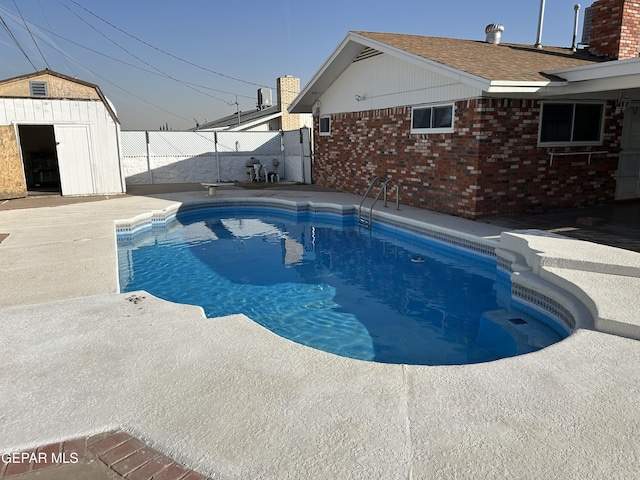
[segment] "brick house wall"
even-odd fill
[[[411,107],[407,106],[360,112],[339,113],[331,116],[331,136],[315,135],[314,177],[317,184],[361,195],[375,176],[393,177],[401,183],[401,203],[472,219],[486,216],[514,214],[530,211],[550,211],[609,202],[614,198],[622,116],[614,113],[613,105],[607,105],[605,111],[606,119],[603,145],[595,147],[537,147],[539,114],[541,101],[479,98],[455,102],[455,132],[446,134],[410,134]],[[594,155],[589,164],[587,155],[556,156],[551,166],[549,152],[582,152],[586,150],[613,152],[608,155]],[[314,118],[316,131],[319,118]]]
[[[590,34],[589,51],[595,55],[612,59],[622,59],[635,58],[639,56],[638,50],[640,46],[640,2],[628,0],[598,0],[592,4],[592,25]]]

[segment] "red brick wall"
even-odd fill
[[[531,100],[474,99],[457,102],[455,106],[455,132],[448,134],[422,135],[410,134],[411,106],[362,112],[346,113],[331,116],[331,136],[315,136],[314,178],[318,184],[361,195],[375,176],[390,176],[400,181],[402,203],[469,218],[519,213],[534,210],[550,211],[609,202],[614,197],[621,118],[614,115],[612,105],[607,105],[604,145],[595,147],[537,148],[540,102]],[[589,165],[587,156],[577,155],[555,157],[551,166],[549,151],[611,151],[613,155],[594,155]]]
[[[613,59],[623,59],[639,57],[638,50],[640,42],[640,2],[627,0],[598,0],[592,4],[592,23],[589,50],[592,54]]]

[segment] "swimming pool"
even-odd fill
[[[535,351],[558,341],[568,335],[550,318],[516,309],[501,290],[509,289],[508,280],[498,274],[495,259],[441,243],[378,221],[371,230],[359,228],[355,216],[290,211],[263,207],[217,207],[178,212],[174,220],[133,236],[119,236],[119,267],[121,292],[144,290],[168,301],[201,305],[209,318],[242,313],[277,334],[299,343],[343,356],[378,362],[435,365],[478,363]]]

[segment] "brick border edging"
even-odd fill
[[[189,469],[156,450],[148,447],[145,443],[121,430],[117,430],[86,437],[82,437],[42,446],[29,450],[14,453],[29,455],[29,461],[11,463],[6,463],[4,456],[0,458],[0,479],[10,478],[26,473],[57,466],[81,463],[86,463],[94,458],[98,459],[121,478],[132,480],[206,480],[210,478]]]

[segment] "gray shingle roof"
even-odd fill
[[[244,124],[261,118],[266,118],[271,116],[280,112],[280,108],[277,104],[262,110],[240,111],[240,124]],[[234,113],[225,117],[199,125],[198,129],[209,129],[229,127],[234,127],[238,125],[238,114]]]

